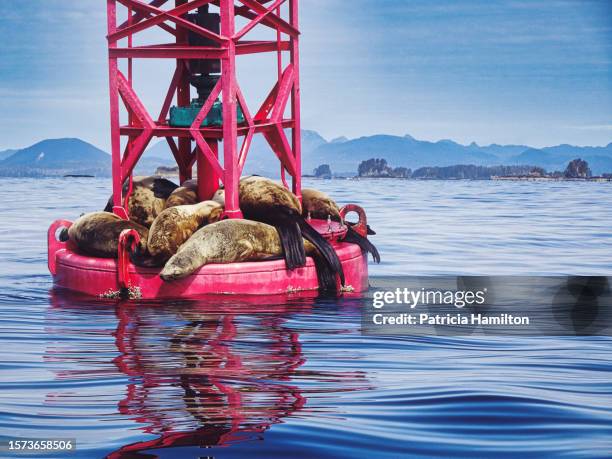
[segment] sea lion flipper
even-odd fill
[[[152,256],[137,246],[134,251],[129,251],[128,253],[130,260],[135,266],[144,267],[150,267],[152,268],[163,267],[168,258],[161,256]]]
[[[167,179],[159,177],[161,178],[155,178],[153,182],[152,190],[156,198],[163,199],[167,199],[172,193],[176,189],[180,186]]]
[[[238,253],[238,260],[248,260],[254,252],[253,246],[249,241],[245,240],[240,240],[237,244],[240,251]]]
[[[278,233],[283,251],[284,256],[286,263],[287,269],[293,270],[306,264],[306,257],[300,228],[294,219],[282,219],[281,221],[277,220],[274,225]]]
[[[330,292],[334,293],[337,292],[337,283],[335,274],[330,267],[326,260],[317,252],[311,254],[315,265],[319,287],[319,291],[324,292]]]
[[[62,242],[66,242],[70,239],[69,234],[68,228],[64,227],[65,228],[62,228],[58,236],[59,241]]]
[[[342,240],[345,242],[354,243],[358,245],[363,251],[371,253],[374,261],[377,263],[380,263],[380,255],[377,249],[367,238],[362,236],[358,233],[348,224],[348,229],[345,238]]]
[[[321,255],[329,265],[333,272],[337,273],[340,278],[342,285],[345,285],[345,278],[342,265],[335,251],[329,242],[314,229],[301,215],[297,220],[300,229],[303,236],[315,246]]]

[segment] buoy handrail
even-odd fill
[[[140,241],[140,235],[135,229],[125,229],[120,233],[118,247],[118,262],[117,271],[119,288],[126,289],[133,287],[130,276],[130,264],[129,253],[134,251]]]
[[[52,275],[56,275],[56,252],[67,247],[67,242],[63,242],[57,239],[58,230],[64,228],[68,229],[72,225],[71,221],[60,219],[62,220],[55,220],[49,227],[47,236],[48,248],[48,268]]]
[[[358,214],[359,218],[358,222],[352,226],[352,229],[364,237],[367,237],[367,219],[365,211],[363,208],[355,204],[348,204],[340,209],[340,215],[343,222],[346,221],[346,215],[351,212],[354,212]]]

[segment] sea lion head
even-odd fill
[[[302,198],[303,214],[305,217],[309,215],[314,218],[323,219],[330,217],[336,221],[340,221],[340,211],[338,206],[332,198],[324,192],[314,189],[302,188]]]
[[[170,282],[187,276],[185,273],[187,270],[186,268],[177,262],[178,263],[166,264],[160,273],[160,277],[163,281]]]

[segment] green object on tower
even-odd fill
[[[200,111],[203,105],[198,99],[193,99],[189,107],[180,107],[174,106],[170,108],[169,125],[173,127],[190,127]],[[222,102],[216,99],[210,111],[203,121],[200,127],[217,127],[222,126]],[[237,104],[237,120],[238,124],[245,123],[245,118],[243,112],[239,104]]]

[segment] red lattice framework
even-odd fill
[[[223,182],[225,189],[225,213],[230,218],[241,218],[238,197],[238,184],[254,134],[262,133],[279,160],[283,182],[287,186],[285,171],[292,177],[292,191],[301,197],[301,182],[298,0],[153,0],[148,3],[140,0],[107,0],[112,156],[114,212],[127,219],[121,185],[131,178],[135,166],[152,139],[157,136],[165,138],[177,162],[181,182],[192,177],[192,165],[196,164],[200,200],[209,199]],[[190,106],[189,62],[192,58],[221,60],[221,77],[191,126],[183,128],[169,126],[166,119],[175,97],[179,106]],[[255,114],[251,114],[236,77],[236,56],[269,52],[277,53],[277,81]],[[148,113],[132,85],[132,60],[146,58],[175,59],[176,67],[159,114],[155,119]],[[185,19],[186,14],[206,5],[219,6],[221,21],[220,34],[215,33]],[[155,27],[161,28],[175,38],[171,43],[132,46],[134,36]],[[200,127],[219,95],[222,95],[222,127]],[[243,39],[252,29],[268,27],[276,31],[276,41],[257,41]],[[190,31],[215,42],[217,46],[190,46],[188,40]],[[127,9],[127,20],[119,25],[117,21],[118,3]],[[120,98],[128,113],[128,125],[120,125]],[[237,122],[237,103],[242,108],[246,121],[241,124]],[[288,3],[289,20],[281,18],[281,5]],[[120,59],[127,59],[127,76],[118,69]],[[237,30],[236,17],[247,18],[246,25]],[[219,141],[223,141],[223,162],[219,162]],[[289,53],[288,64],[283,68],[283,53]],[[126,145],[122,152],[121,136],[127,137]],[[283,116],[290,101],[289,119]],[[289,128],[292,132],[290,141],[284,131]],[[241,147],[237,147],[238,138],[242,138]],[[127,46],[118,46],[126,40]]]

